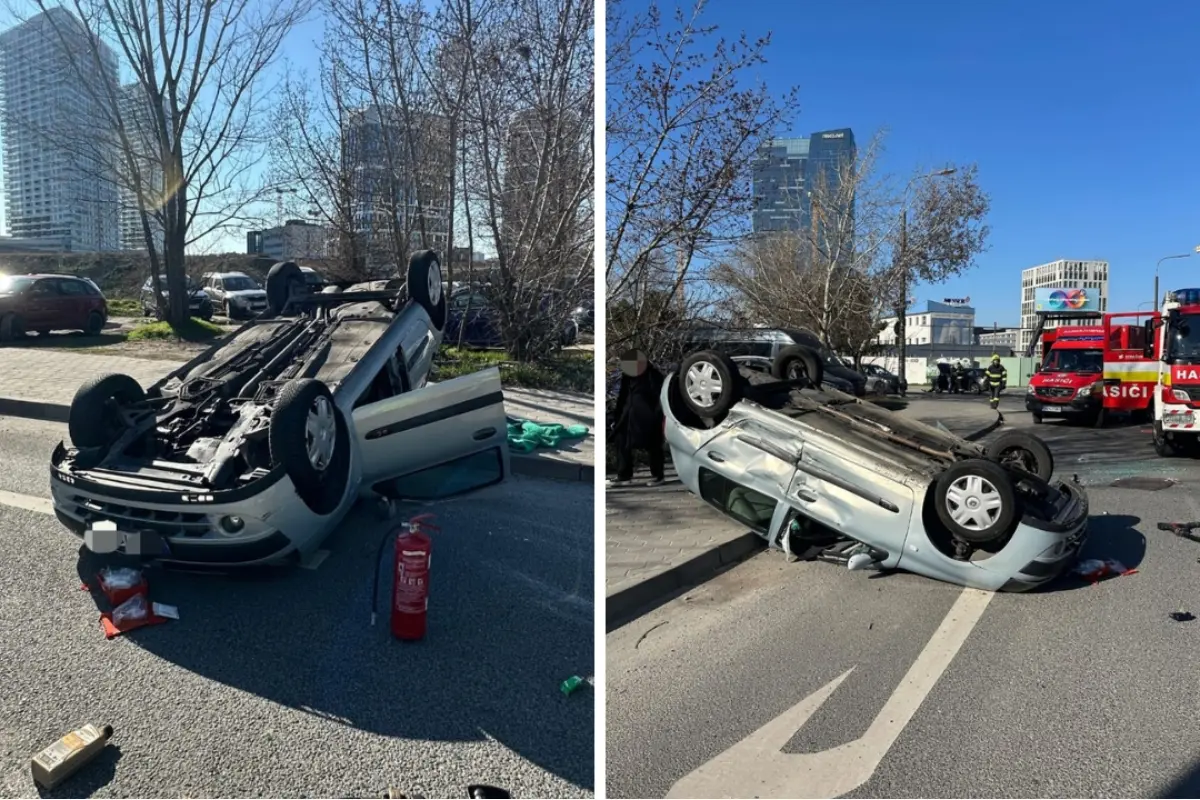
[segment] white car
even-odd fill
[[[56,516],[95,551],[106,552],[93,544],[115,524],[118,551],[145,559],[198,567],[270,564],[298,560],[314,552],[360,497],[428,499],[502,481],[509,473],[506,420],[498,371],[494,368],[430,386],[426,380],[445,325],[446,307],[437,255],[426,250],[413,256],[404,286],[352,285],[339,292],[313,292],[294,262],[275,264],[268,278],[269,313],[247,323],[230,337],[145,390],[127,375],[106,375],[81,386],[68,417],[71,446],[61,442],[51,456],[51,490]]]

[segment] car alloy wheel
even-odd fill
[[[439,262],[434,261],[430,266],[427,272],[427,286],[428,296],[431,304],[435,306],[440,302],[442,293],[442,275]]]
[[[713,364],[701,361],[691,365],[688,371],[686,382],[687,392],[691,400],[698,406],[702,408],[712,408],[723,391],[723,384],[721,376]]]
[[[948,514],[957,524],[970,531],[984,531],[995,525],[1003,507],[1003,501],[997,489],[988,479],[978,475],[965,475],[953,481],[946,491],[945,500]]]
[[[311,466],[319,472],[324,472],[331,462],[336,444],[337,427],[332,405],[327,397],[318,395],[313,401],[308,413],[305,430],[306,449]]]

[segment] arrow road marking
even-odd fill
[[[870,778],[981,618],[994,593],[965,588],[862,738],[816,753],[783,753],[782,749],[854,670],[854,666],[743,740],[675,783],[666,796],[670,798],[725,798],[748,797],[773,798],[836,798],[858,787]]]

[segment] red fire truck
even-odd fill
[[[1171,456],[1181,452],[1197,450],[1200,418],[1200,289],[1192,288],[1168,292],[1160,316],[1146,323],[1147,342],[1145,352],[1147,358],[1162,352],[1162,357],[1155,366],[1154,417],[1154,447],[1159,456]]]
[[[1154,386],[1158,376],[1153,335],[1147,340],[1146,318],[1158,318],[1158,312],[1104,313],[1100,324],[1062,326],[1044,331],[1043,358],[1028,386],[1025,403],[1035,423],[1041,423],[1046,416],[1083,421],[1101,428],[1111,413],[1147,415],[1151,407]]]

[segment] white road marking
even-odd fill
[[[52,501],[46,498],[0,490],[0,505],[51,515],[54,514]]]
[[[836,798],[867,782],[971,633],[995,594],[967,588],[963,591],[862,738],[819,753],[782,753],[783,747],[853,671],[853,667],[813,693],[775,719],[677,782],[668,793],[667,798],[725,798],[748,797],[773,798]]]

